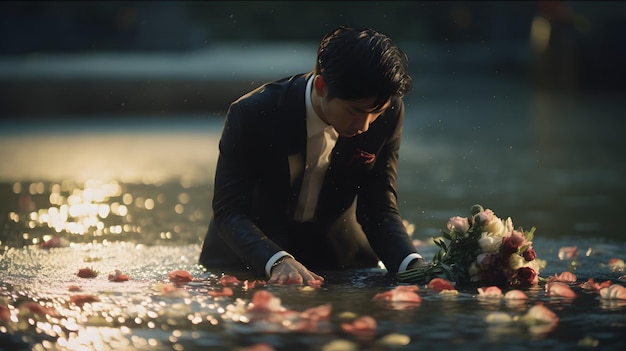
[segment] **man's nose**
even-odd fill
[[[357,127],[357,129],[361,132],[366,132],[369,128],[370,124],[376,119],[377,115],[375,114],[365,114],[363,118],[359,119],[359,123]]]

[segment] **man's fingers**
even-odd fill
[[[297,284],[301,285],[305,283],[312,286],[320,286],[324,280],[324,278],[308,270],[300,263],[292,259],[285,259],[282,263],[275,267],[272,275],[268,281],[269,284]]]
[[[285,275],[281,274],[275,274],[273,277],[272,276],[268,282],[268,283],[273,284],[283,284],[285,280]]]
[[[291,272],[289,275],[289,276],[286,283],[289,284],[301,284],[303,283],[303,279],[302,275],[296,272]]]

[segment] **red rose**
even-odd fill
[[[531,285],[535,283],[536,283],[537,277],[537,273],[533,268],[527,267],[522,267],[517,270],[516,276],[518,284],[523,285]]]
[[[513,230],[510,235],[506,236],[503,240],[501,249],[503,253],[507,254],[511,254],[517,251],[520,247],[524,245],[526,241],[526,239],[523,234],[518,231]]]
[[[529,246],[522,254],[522,255],[526,261],[532,261],[536,258],[536,254],[535,250],[530,247]]]

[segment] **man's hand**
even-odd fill
[[[301,284],[305,283],[311,286],[318,286],[322,284],[324,280],[322,277],[310,271],[303,265],[293,258],[287,257],[272,269],[270,278],[268,281],[269,284]]]

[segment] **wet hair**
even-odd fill
[[[402,97],[412,89],[412,80],[408,72],[408,60],[406,54],[393,44],[387,36],[367,27],[343,25],[328,33],[322,40],[318,49],[314,73],[319,74],[323,77],[328,89],[328,99],[339,98],[345,100],[353,100],[376,97],[372,108],[380,108],[393,96]]]

